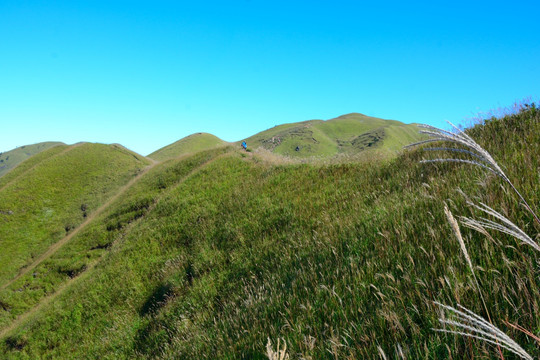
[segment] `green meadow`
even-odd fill
[[[213,139],[200,147],[171,146],[150,155],[158,164],[117,146],[85,144],[74,147],[57,146],[31,157],[0,179],[0,353],[7,359],[269,359],[271,351],[285,343],[288,359],[409,359],[518,358],[512,352],[477,339],[439,332],[441,311],[434,301],[453,306],[460,304],[493,322],[534,357],[540,354],[539,344],[515,325],[540,337],[538,255],[508,234],[461,229],[476,279],[472,274],[443,209],[445,204],[457,216],[483,216],[466,201],[483,202],[510,218],[538,242],[540,227],[509,186],[493,173],[468,163],[447,162],[419,163],[423,159],[435,159],[448,150],[425,151],[427,144],[401,151],[402,146],[422,139],[416,126],[352,114],[332,120],[281,125],[246,140],[253,151],[245,152],[236,144],[224,144]],[[534,105],[506,117],[486,119],[465,132],[493,156],[538,215],[540,203],[540,113]],[[391,155],[368,161],[288,163],[285,157],[335,156],[344,153],[358,154],[379,147]],[[258,147],[280,156],[271,160]]]
[[[64,143],[56,142],[43,142],[37,144],[22,146],[12,150],[0,154],[0,177],[4,175],[14,168],[19,164],[25,160],[43,151],[55,146],[62,145]]]
[[[226,142],[211,134],[205,133],[196,133],[179,140],[156,151],[147,156],[153,160],[163,161],[183,155],[209,149],[227,144]]]
[[[6,282],[15,276],[17,272],[53,244],[60,240],[68,233],[74,229],[143,167],[147,164],[146,160],[119,147],[96,144],[80,144],[69,147],[64,145],[54,147],[39,154],[25,162],[2,178],[0,182],[0,235],[3,250],[0,255],[0,282]]]

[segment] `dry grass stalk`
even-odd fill
[[[533,359],[529,354],[514,341],[499,329],[473,312],[458,304],[459,310],[452,307],[435,302],[436,305],[450,312],[453,317],[453,320],[446,319],[444,316],[438,319],[442,325],[448,325],[463,330],[432,329],[436,331],[460,335],[478,339],[505,348],[521,358],[529,360]]]
[[[538,343],[540,344],[540,337],[537,336],[530,331],[526,329],[519,325],[513,324],[505,320],[504,323],[513,328],[523,333],[532,338]]]
[[[444,210],[444,211],[450,224],[455,235],[460,245],[460,247],[472,273],[476,280],[476,278],[473,266],[469,255],[460,231],[458,223],[448,208],[446,204],[445,203]]]
[[[285,340],[283,340],[283,349],[280,349],[280,339],[278,339],[277,346],[277,350],[275,351],[273,350],[272,345],[270,338],[268,338],[268,341],[266,346],[267,354],[269,360],[288,360],[289,356],[286,351],[287,351],[287,346]]]
[[[473,266],[464,241],[461,235],[458,223],[448,208],[446,204],[445,205],[444,210],[448,220],[459,243],[462,251],[467,261],[469,267],[471,271],[481,300],[484,308],[488,317],[490,323],[492,322],[487,306],[474,270]],[[498,347],[499,352],[502,359],[503,359],[502,352],[500,348]],[[496,346],[499,346],[498,342]]]
[[[381,359],[383,360],[387,360],[386,354],[385,353],[383,349],[378,345],[377,348],[378,351]]]

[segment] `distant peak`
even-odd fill
[[[351,113],[345,114],[337,117],[333,119],[341,119],[355,117],[369,117],[366,115],[361,113],[353,112]]]

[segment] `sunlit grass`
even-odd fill
[[[59,295],[54,302],[0,340],[0,351],[10,358],[173,358],[268,359],[268,338],[274,353],[286,343],[289,358],[326,359],[396,358],[400,359],[485,358],[496,355],[491,345],[433,331],[439,324],[439,304],[459,304],[485,318],[486,314],[470,269],[458,242],[449,240],[452,236],[440,201],[445,201],[452,213],[472,218],[474,209],[466,201],[488,204],[530,235],[539,232],[533,216],[520,205],[511,189],[502,188],[499,176],[475,166],[457,166],[451,163],[417,164],[426,153],[410,150],[395,160],[380,162],[323,164],[268,161],[256,151],[248,154],[231,147],[193,154],[159,164],[55,257],[1,296],[0,302],[25,312],[67,279],[66,272],[82,270],[92,260],[101,259],[89,274]],[[532,246],[513,246],[510,234],[488,237],[462,228],[462,240],[491,314],[536,333],[540,329],[537,256]],[[503,119],[491,120],[466,132],[496,160],[530,204],[539,204],[538,177],[540,146],[540,121],[526,113]],[[500,321],[497,328],[534,356],[538,346],[523,333]]]
[[[448,320],[443,316],[439,320],[445,328],[434,330],[478,339],[497,346],[500,358],[504,359],[501,347],[525,359],[533,359],[530,355],[512,339],[494,325],[489,312],[464,241],[458,223],[445,205],[445,212],[473,276],[484,308],[488,317],[489,322],[485,320],[473,312],[458,304],[459,310],[435,301],[436,305],[449,312],[457,320]],[[432,142],[445,142],[456,143],[469,149],[455,148],[427,148],[423,150],[444,151],[451,153],[460,153],[473,158],[474,160],[450,157],[431,160],[424,160],[420,163],[441,162],[455,162],[475,165],[488,170],[504,180],[515,192],[539,225],[540,221],[538,217],[523,197],[490,154],[479,145],[469,136],[454,126],[455,133],[429,126],[422,126],[429,129],[422,132],[431,136],[431,140],[426,140],[412,145],[419,145]],[[468,217],[461,217],[463,225],[478,231],[489,238],[493,239],[486,229],[495,230],[512,236],[521,242],[530,246],[536,251],[540,251],[540,246],[527,235],[524,231],[505,216],[483,203],[479,206],[469,201],[469,205],[497,219],[499,223],[483,217],[479,220]],[[531,120],[538,120],[538,112],[535,104],[523,106],[513,117],[527,117],[532,114]],[[538,339],[532,332],[520,326],[511,326],[536,339]],[[446,329],[446,325],[450,326],[450,330]],[[519,282],[515,285],[519,288]]]

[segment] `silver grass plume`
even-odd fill
[[[432,329],[436,331],[454,334],[478,339],[492,344],[497,345],[510,351],[523,359],[530,360],[534,359],[512,339],[496,327],[473,312],[458,304],[459,310],[435,301],[436,305],[446,310],[452,315],[452,319],[448,319],[444,316],[438,319],[443,326],[448,325],[453,327],[457,330],[439,329]]]
[[[420,133],[428,135],[432,138],[426,140],[407,145],[406,148],[432,142],[445,141],[457,144],[465,147],[468,149],[452,148],[429,148],[423,149],[429,151],[446,151],[464,153],[473,157],[472,160],[452,158],[441,158],[425,160],[421,160],[420,163],[445,162],[453,162],[466,163],[478,166],[488,170],[501,178],[509,184],[524,204],[527,209],[534,217],[537,223],[540,225],[540,219],[535,213],[520,193],[514,186],[510,180],[489,153],[478,144],[468,135],[462,131],[451,122],[447,121],[457,132],[452,132],[429,125],[422,124],[417,126],[427,130],[421,130]]]
[[[510,181],[506,175],[489,153],[478,144],[469,136],[449,121],[448,122],[457,132],[452,132],[428,125],[421,124],[417,126],[428,130],[421,130],[420,133],[428,135],[433,138],[405,146],[410,147],[426,143],[440,141],[446,141],[455,143],[466,147],[470,150],[447,148],[437,148],[425,149],[428,150],[444,150],[456,152],[463,152],[473,156],[479,160],[469,160],[446,158],[427,160],[422,160],[421,163],[432,162],[438,162],[453,161],[471,163],[488,169],[508,182]]]
[[[537,251],[540,252],[540,246],[522,230],[508,219],[501,214],[482,202],[480,206],[469,202],[468,204],[500,220],[501,224],[486,218],[480,218],[480,220],[473,219],[466,217],[459,217],[463,225],[481,232],[486,228],[499,231],[510,235],[532,247]]]

